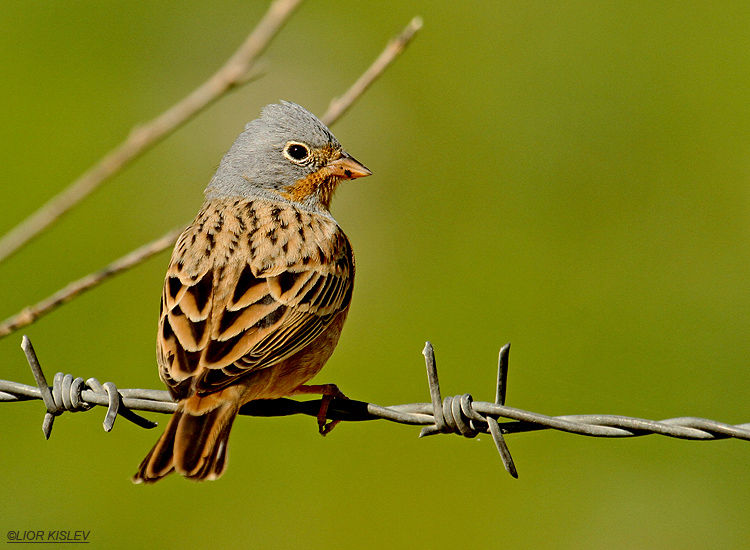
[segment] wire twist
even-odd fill
[[[482,415],[473,407],[473,397],[469,394],[441,399],[441,395],[433,346],[428,341],[423,351],[425,358],[433,410],[434,424],[421,428],[420,437],[442,433],[454,433],[469,438],[475,437],[480,433],[490,433],[506,470],[513,478],[518,478],[517,470],[496,418],[488,414]],[[498,366],[498,378],[496,394],[496,405],[504,406],[510,344],[506,344],[500,351]]]
[[[39,391],[47,409],[43,422],[42,430],[47,440],[50,436],[55,417],[67,412],[89,411],[95,404],[102,404],[106,402],[107,410],[103,424],[104,429],[107,433],[112,429],[118,414],[142,427],[153,428],[158,424],[138,415],[129,409],[120,409],[122,397],[119,393],[115,384],[111,382],[100,383],[96,378],[90,378],[84,382],[83,377],[77,377],[59,372],[55,375],[52,388],[48,386],[34,349],[28,337],[24,336],[22,342],[22,346],[38,386]],[[89,395],[85,400],[83,395],[85,389],[94,396]]]

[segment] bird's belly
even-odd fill
[[[332,354],[338,342],[348,311],[348,307],[338,315],[325,332],[321,334],[312,342],[294,355],[273,366],[259,369],[242,378],[241,384],[246,388],[243,394],[242,403],[258,399],[274,399],[292,395],[298,387],[304,384],[316,375],[322,368]]]

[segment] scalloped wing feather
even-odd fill
[[[224,199],[207,202],[194,222],[183,233],[176,244],[163,289],[157,349],[161,377],[176,398],[183,399],[194,393],[211,393],[226,387],[248,373],[274,365],[303,349],[322,333],[349,304],[354,279],[354,261],[348,239],[332,219],[296,209],[292,206],[258,200]]]

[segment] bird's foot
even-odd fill
[[[322,395],[321,404],[317,417],[319,432],[323,437],[331,432],[336,425],[341,421],[339,420],[333,420],[327,423],[327,414],[331,401],[335,398],[348,399],[335,384],[325,384],[321,385],[303,385],[296,389],[294,393],[305,394],[318,394]]]

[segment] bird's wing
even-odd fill
[[[333,221],[311,219],[309,214],[275,212],[265,221],[255,205],[255,222],[244,228],[247,214],[231,217],[228,212],[214,212],[213,218],[202,212],[177,243],[163,288],[157,348],[161,376],[176,399],[184,398],[195,392],[210,393],[226,387],[247,373],[277,364],[305,347],[324,331],[350,303],[354,274],[353,255],[347,238]],[[264,235],[262,247],[258,245],[258,235]]]

